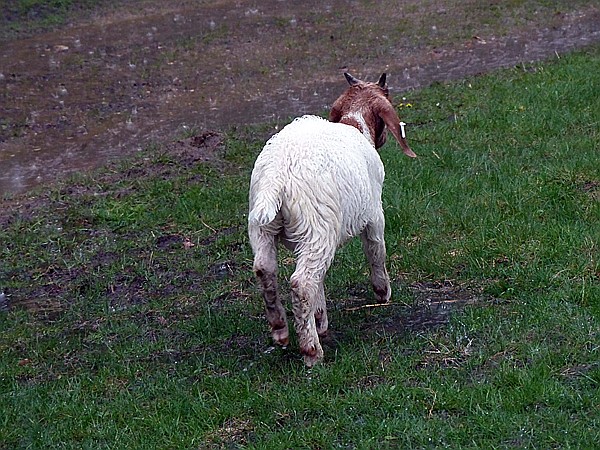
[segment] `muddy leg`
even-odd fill
[[[316,304],[319,290],[318,281],[306,276],[302,276],[297,270],[291,278],[291,283],[293,310],[295,321],[295,327],[298,337],[300,351],[303,356],[306,366],[313,367],[323,356],[323,352],[317,332],[315,317]]]
[[[288,345],[289,339],[289,332],[286,318],[286,314],[279,297],[277,279],[277,252],[276,248],[275,237],[266,233],[261,233],[253,237],[253,248],[255,253],[254,266],[254,271],[261,285],[266,311],[266,316],[271,328],[272,337],[275,343],[284,346]]]
[[[361,238],[364,251],[370,265],[371,273],[371,282],[375,293],[379,301],[385,302],[389,301],[391,294],[391,290],[389,278],[385,263],[386,261],[386,252],[384,236],[384,221],[382,212],[380,219],[369,224],[361,234]]]
[[[325,283],[321,282],[317,293],[317,297],[315,313],[315,318],[317,334],[321,337],[326,336],[328,328],[328,319],[326,307],[326,300],[324,290],[324,284]]]

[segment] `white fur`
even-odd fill
[[[269,140],[257,159],[251,177],[249,201],[250,210],[248,220],[250,242],[255,255],[254,268],[261,282],[269,321],[275,341],[283,346],[288,344],[288,331],[285,313],[278,297],[276,246],[278,239],[295,252],[297,259],[296,269],[291,279],[293,309],[300,347],[308,366],[315,364],[323,355],[318,335],[324,335],[327,330],[327,319],[323,281],[338,246],[348,239],[360,234],[371,266],[371,280],[380,300],[387,301],[391,293],[388,274],[385,267],[384,217],[381,201],[384,168],[361,113],[352,115],[363,127],[363,134],[355,127],[341,123],[333,123],[316,116],[305,116],[296,119]]]
[[[362,133],[369,142],[370,144],[374,146],[374,138],[371,134],[364,118],[361,112],[357,111],[352,111],[342,117],[342,120],[346,118],[355,120],[358,124]]]
[[[316,116],[304,116],[293,121],[270,139],[257,159],[252,174],[250,190],[249,226],[263,226],[270,224],[269,228],[281,227],[286,218],[286,236],[293,242],[306,241],[307,234],[316,239],[333,239],[335,247],[359,233],[381,207],[381,191],[384,174],[384,168],[378,153],[356,128],[340,123],[332,123]],[[316,225],[323,220],[334,230],[334,236],[322,236],[323,227]],[[281,215],[273,222],[279,210]]]

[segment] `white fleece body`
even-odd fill
[[[272,234],[278,234],[299,253],[320,248],[319,254],[331,253],[348,238],[358,235],[369,222],[382,219],[381,195],[384,176],[384,168],[379,155],[372,144],[354,127],[340,123],[332,123],[316,116],[307,115],[296,119],[268,141],[255,163],[250,186],[249,228],[259,227]],[[331,261],[323,261],[325,271]],[[329,251],[323,252],[323,247],[327,247]]]
[[[248,233],[255,257],[253,269],[261,283],[267,316],[274,342],[286,346],[290,340],[285,310],[279,298],[277,278],[277,243],[281,242],[296,253],[296,268],[290,279],[293,312],[300,350],[307,366],[311,367],[324,356],[318,336],[324,336],[328,328],[324,280],[338,247],[349,238],[360,234],[371,269],[371,281],[376,294],[381,301],[389,300],[391,293],[389,278],[385,265],[384,216],[381,201],[384,167],[374,146],[356,127],[347,124],[330,122],[316,116],[302,116],[285,127],[268,141],[256,161],[251,178],[249,201]]]

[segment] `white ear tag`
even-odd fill
[[[400,122],[401,132],[401,136],[404,140],[406,138],[405,129],[406,123],[402,122]]]

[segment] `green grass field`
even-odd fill
[[[600,49],[595,48],[550,61],[408,93],[394,100],[408,127],[408,138],[419,159],[405,158],[391,137],[381,153],[387,171],[384,198],[387,219],[386,236],[394,293],[388,306],[372,306],[365,260],[357,240],[340,250],[326,280],[332,336],[325,342],[325,362],[310,371],[304,368],[294,340],[287,349],[273,349],[251,270],[252,258],[246,235],[247,189],[252,164],[274,125],[230,130],[224,136],[183,136],[180,143],[150,146],[140,157],[23,197],[3,199],[0,220],[0,288],[5,294],[0,320],[0,448],[282,448],[595,448],[600,440]],[[288,278],[293,269],[292,254],[281,252],[281,277]]]

